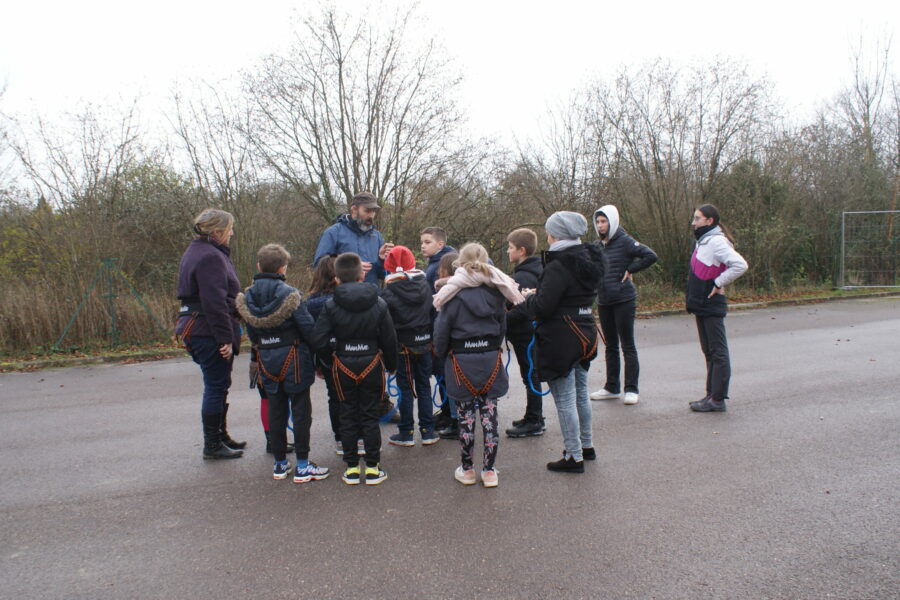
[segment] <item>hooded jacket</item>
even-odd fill
[[[434,338],[435,355],[443,362],[450,352],[453,341],[485,336],[503,337],[506,332],[505,297],[496,289],[484,285],[462,289],[442,306],[435,321]],[[479,389],[487,383],[497,363],[498,353],[497,348],[485,352],[455,353],[456,359],[466,377],[475,388]],[[473,398],[472,393],[455,375],[452,363],[448,361],[445,365],[445,382],[448,395],[454,399],[467,401]],[[502,365],[493,383],[485,395],[489,398],[499,398],[508,392],[508,377]]]
[[[428,351],[432,342],[432,331],[431,310],[432,292],[423,272],[418,270],[394,273],[386,277],[386,283],[381,295],[389,308],[398,339],[398,343],[416,353]]]
[[[514,306],[507,305],[508,309],[507,316],[507,338],[514,343],[527,343],[533,334],[532,322],[534,318],[527,310],[527,306],[524,302]],[[513,278],[519,285],[521,289],[537,289],[543,267],[540,257],[533,256],[527,258],[514,268]]]
[[[600,244],[604,246],[604,254],[606,262],[604,276],[598,290],[598,304],[603,306],[621,303],[635,299],[638,294],[632,280],[621,281],[627,272],[634,274],[651,266],[659,259],[653,250],[633,239],[619,224],[619,213],[614,205],[605,205],[594,212],[592,220],[596,233],[600,235],[596,222],[597,216],[603,214],[609,220],[609,230],[605,242],[601,239]]]
[[[261,340],[296,337],[297,344],[258,349],[258,359],[265,371],[260,373],[263,385],[271,398],[278,393],[279,382],[267,376],[265,372],[278,378],[284,370],[283,387],[288,395],[302,392],[313,384],[315,377],[309,341],[314,322],[303,301],[300,292],[285,283],[283,275],[260,273],[254,276],[254,283],[243,293],[237,295],[236,302],[237,311],[247,324],[248,335],[253,344],[259,344]],[[296,359],[288,360],[292,347],[296,347]]]
[[[314,258],[314,266],[324,255],[352,252],[360,256],[361,260],[372,263],[372,269],[365,275],[365,282],[378,285],[384,277],[383,261],[378,256],[380,248],[385,244],[382,234],[374,227],[368,231],[363,232],[349,214],[343,214],[336,219],[335,223],[324,231],[318,243]]]
[[[233,264],[230,258],[230,248],[226,245],[216,244],[203,238],[196,238],[190,243],[183,256],[179,268],[177,296],[183,303],[200,304],[201,310],[192,328],[192,336],[212,336],[218,345],[233,344],[236,355],[239,348],[241,335],[239,318],[235,310],[235,298],[241,290],[238,278]],[[181,335],[191,318],[191,314],[179,315],[176,325],[176,335]]]
[[[748,269],[747,261],[737,252],[718,225],[704,234],[696,241],[691,260],[685,299],[687,311],[698,316],[709,316],[724,317],[727,313],[727,299],[722,293],[709,298],[714,287],[722,288],[734,281]]]
[[[315,323],[311,337],[312,348],[322,355],[329,356],[334,352],[336,340],[376,340],[378,347],[372,354],[353,356],[340,356],[341,360],[347,367],[355,372],[363,370],[371,361],[377,350],[382,350],[386,371],[396,371],[398,357],[397,339],[390,313],[384,300],[378,296],[378,289],[364,282],[354,282],[338,285],[332,298],[326,302],[322,311]]]
[[[457,251],[453,246],[445,245],[441,250],[429,258],[425,271],[425,276],[431,288],[432,293],[436,293],[435,284],[438,278],[439,272],[439,264],[444,255],[451,253],[456,253]]]
[[[598,245],[579,244],[559,251],[547,251],[542,254],[544,267],[536,293],[529,296],[526,301],[526,307],[537,320],[535,331],[537,358],[537,367],[541,381],[547,381],[567,375],[579,361],[586,368],[596,354],[596,350],[585,357],[585,348],[567,319],[567,315],[592,346],[597,334],[592,308],[604,270],[602,251]]]

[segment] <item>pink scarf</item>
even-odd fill
[[[433,305],[437,310],[441,310],[442,306],[457,294],[461,289],[477,287],[485,285],[499,290],[507,300],[513,304],[518,304],[524,301],[524,296],[520,293],[518,284],[510,277],[495,267],[490,266],[491,275],[487,276],[480,272],[471,272],[464,268],[457,269],[455,273],[433,298]]]

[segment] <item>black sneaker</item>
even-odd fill
[[[527,422],[525,418],[524,418],[512,421],[512,426],[515,427],[521,426],[523,424]]]
[[[522,421],[517,426],[514,422],[514,427],[506,429],[507,436],[511,438],[519,438],[543,435],[544,429],[540,422],[534,422]]]
[[[438,429],[437,433],[440,438],[447,439],[458,439],[459,433],[458,421],[454,421],[449,425],[442,429]]]
[[[584,473],[584,461],[575,461],[573,457],[569,457],[553,462],[547,463],[547,469],[551,471],[574,473]]]
[[[727,412],[727,407],[725,401],[716,401],[709,396],[698,401],[692,402],[689,405],[691,410],[695,412]]]
[[[585,460],[596,460],[597,455],[594,447],[589,447],[587,448],[582,448],[583,458]]]

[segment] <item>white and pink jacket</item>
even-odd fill
[[[724,295],[709,296],[714,287],[723,288],[739,278],[748,268],[746,260],[738,253],[719,227],[715,227],[706,233],[697,240],[690,262],[690,272],[686,294],[686,307],[688,312],[701,316],[724,316],[727,311],[727,303]]]

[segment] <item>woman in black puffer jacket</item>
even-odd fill
[[[634,334],[637,292],[632,281],[632,275],[654,264],[658,257],[652,249],[634,240],[619,224],[618,210],[612,205],[605,205],[594,212],[593,221],[606,257],[606,270],[598,291],[598,309],[600,324],[605,339],[606,385],[590,395],[592,400],[618,399],[622,392],[620,380],[620,345],[624,360],[624,404],[633,405],[639,401],[638,379],[639,363]]]

